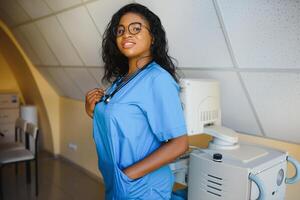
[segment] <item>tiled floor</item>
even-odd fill
[[[88,176],[80,170],[69,163],[60,159],[55,159],[46,153],[41,153],[39,161],[39,193],[38,197],[35,197],[35,191],[34,172],[32,166],[32,182],[30,185],[26,184],[25,168],[23,163],[19,167],[19,172],[16,176],[14,165],[5,166],[2,171],[2,177],[4,200],[79,200],[100,200],[104,199],[104,188],[101,182]]]

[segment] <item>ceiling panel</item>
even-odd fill
[[[68,8],[75,5],[79,4],[82,2],[79,0],[45,0],[45,1],[49,6],[52,10],[57,11]]]
[[[0,20],[2,20],[7,26],[11,26],[15,25],[15,23],[5,11],[1,8],[0,9]]]
[[[196,68],[203,67],[231,67],[233,66],[226,44],[212,1],[207,1],[191,0],[187,1],[177,0],[167,0],[163,1],[157,0],[149,1],[143,0],[139,0],[136,2],[144,4],[155,13],[159,16],[166,30],[170,48],[170,54],[179,61],[179,67],[192,67]]]
[[[59,68],[61,67],[56,68],[52,67],[47,68],[47,69],[57,85],[60,89],[62,91],[63,91],[64,96],[75,99],[80,100],[84,100],[84,96],[80,89],[67,73],[65,72],[64,68]]]
[[[41,63],[41,62],[36,53],[35,53],[30,45],[24,36],[25,35],[21,32],[20,28],[16,28],[18,29],[14,29],[13,32],[14,35],[17,39],[19,43],[23,49],[30,59],[32,63],[37,64],[35,65],[40,65]]]
[[[240,132],[257,135],[261,135],[261,132],[246,96],[238,78],[236,72],[220,71],[213,71],[191,70],[183,70],[184,78],[211,78],[219,81],[221,90],[221,98],[222,120],[222,124],[225,126],[233,129]]]
[[[38,56],[41,60],[42,64],[47,65],[59,65],[59,64],[56,58],[48,46],[48,45],[45,40],[42,36],[38,29],[37,29],[35,24],[31,23],[32,24],[25,24],[27,25],[20,26],[20,28],[22,32],[33,49]]]
[[[85,95],[88,91],[97,87],[99,87],[98,83],[96,81],[93,76],[89,73],[87,69],[83,68],[66,68],[65,70],[70,76],[75,83],[76,81],[76,83],[81,90]]]
[[[61,96],[65,96],[65,95],[63,91],[54,80],[47,67],[37,67],[38,70],[47,81],[57,93],[57,94]]]
[[[64,32],[55,16],[50,17],[36,22],[36,23],[47,41],[53,52],[59,60],[61,65],[75,65],[82,66],[83,64],[71,43]]]
[[[51,14],[51,10],[50,9],[44,1],[40,0],[17,0],[19,3],[24,9],[31,17],[32,18],[36,18],[41,17],[46,15]]]
[[[252,100],[265,131],[266,135],[269,137],[292,142],[300,143],[300,125],[299,121],[300,117],[300,73],[272,73],[247,72],[242,73],[242,77],[248,90]]]
[[[239,1],[221,0],[219,3],[224,21],[239,67],[246,68],[254,68],[258,67],[265,68],[300,68],[300,25],[299,21],[300,17],[300,1],[283,1],[279,0],[267,1],[256,0],[248,1]]]
[[[24,22],[28,20],[30,20],[30,18],[24,10],[16,1],[16,0],[4,0],[0,1],[0,8],[5,11],[10,18],[12,19],[15,24]]]
[[[117,11],[123,6],[129,3],[130,3],[134,2],[130,0],[119,0],[115,1],[107,0],[100,0],[102,1],[98,1],[92,2],[87,4],[87,7],[93,18],[97,26],[101,33],[102,34],[103,34],[106,28],[106,27],[110,20],[113,14]]]
[[[102,81],[101,83],[101,80],[104,74],[104,68],[102,67],[98,68],[88,68],[88,70],[90,73],[94,78],[97,82],[100,87],[101,87],[101,86],[106,88],[106,85],[103,85]]]
[[[58,17],[62,24],[69,37],[80,54],[85,64],[89,66],[102,66],[102,60],[100,56],[101,41],[102,39],[100,35],[97,31],[96,27],[92,20],[88,14],[87,10],[83,7],[79,7],[59,14]]]

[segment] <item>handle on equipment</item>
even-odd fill
[[[259,198],[258,196],[257,200],[265,200],[265,187],[261,180],[262,179],[260,179],[256,176],[254,174],[250,174],[249,177],[250,180],[254,182],[257,186],[259,190]]]
[[[285,183],[289,184],[293,184],[299,181],[300,179],[300,163],[295,159],[290,156],[287,156],[287,161],[291,163],[295,168],[296,172],[294,176],[290,178],[286,178]]]

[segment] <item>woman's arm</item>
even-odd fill
[[[179,156],[186,152],[188,149],[188,137],[189,136],[185,135],[170,140],[144,159],[125,169],[123,171],[128,177],[132,179],[136,179],[141,177],[171,162]]]

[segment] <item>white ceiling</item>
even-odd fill
[[[300,64],[300,33],[300,5],[299,1],[283,1],[277,0],[270,2],[262,0],[240,1],[221,0],[219,3],[221,12],[227,32],[228,32],[233,49],[234,54],[240,67],[245,68],[255,68],[259,67],[268,68],[299,68]]]
[[[47,15],[52,14],[52,12],[48,5],[43,1],[41,0],[17,0],[17,2],[32,19],[38,18]]]
[[[258,73],[248,72],[244,72],[242,75],[254,105],[257,111],[258,116],[262,123],[266,134],[266,136],[283,140],[300,141],[300,133],[299,135],[300,125],[299,121],[300,117],[300,73],[266,73],[262,72]]]
[[[59,61],[60,65],[73,66],[82,66],[83,62],[79,55],[79,54],[74,47],[73,44],[68,38],[65,33],[65,32],[59,23],[56,16],[52,16],[52,17],[37,21],[36,24],[37,24],[39,29],[44,36],[47,43],[53,51],[52,51],[55,55]]]
[[[260,135],[277,139],[300,143],[299,109],[300,81],[300,1],[260,0],[243,1],[217,0],[160,0],[136,0],[135,2],[141,3],[147,6],[159,16],[166,30],[169,43],[170,55],[178,60],[178,65],[185,77],[209,77],[219,80],[221,84],[222,99],[222,120],[224,125],[245,133]],[[84,94],[91,88],[102,86],[101,79],[103,72],[103,62],[101,58],[101,44],[103,32],[113,13],[117,11],[121,6],[134,1],[129,0],[0,0],[0,17],[11,29],[25,51],[37,68],[55,89],[59,95],[84,101]]]
[[[101,41],[101,37],[100,33],[94,23],[87,10],[84,6],[81,6],[61,13],[57,15],[58,18],[61,23],[62,27],[64,27],[66,33],[74,45],[74,46],[81,56],[85,65],[92,66],[98,66],[102,65],[102,60],[101,62],[100,55]]]
[[[56,66],[59,65],[58,59],[57,58],[50,47],[45,38],[41,33],[35,23],[29,23],[31,24],[26,24],[19,27],[20,31],[28,42],[38,57],[41,61],[43,65],[52,65]]]
[[[137,2],[146,5],[159,15],[166,30],[170,48],[170,54],[177,59],[180,67],[191,67],[195,68],[204,67],[233,67],[233,66],[218,19],[212,1],[202,0],[203,1],[195,0],[184,1],[180,0],[163,0],[165,1],[156,0],[146,1],[138,0]]]
[[[29,15],[25,12],[24,8],[15,0],[5,1],[6,0],[1,0],[0,3],[1,14],[2,13],[4,13],[5,18],[3,18],[4,22],[8,21],[11,23],[7,23],[13,25],[14,25],[22,23],[27,21],[31,19]]]
[[[69,8],[73,6],[75,6],[82,3],[81,2],[80,0],[45,0],[45,1],[48,5],[52,11],[58,11]]]

